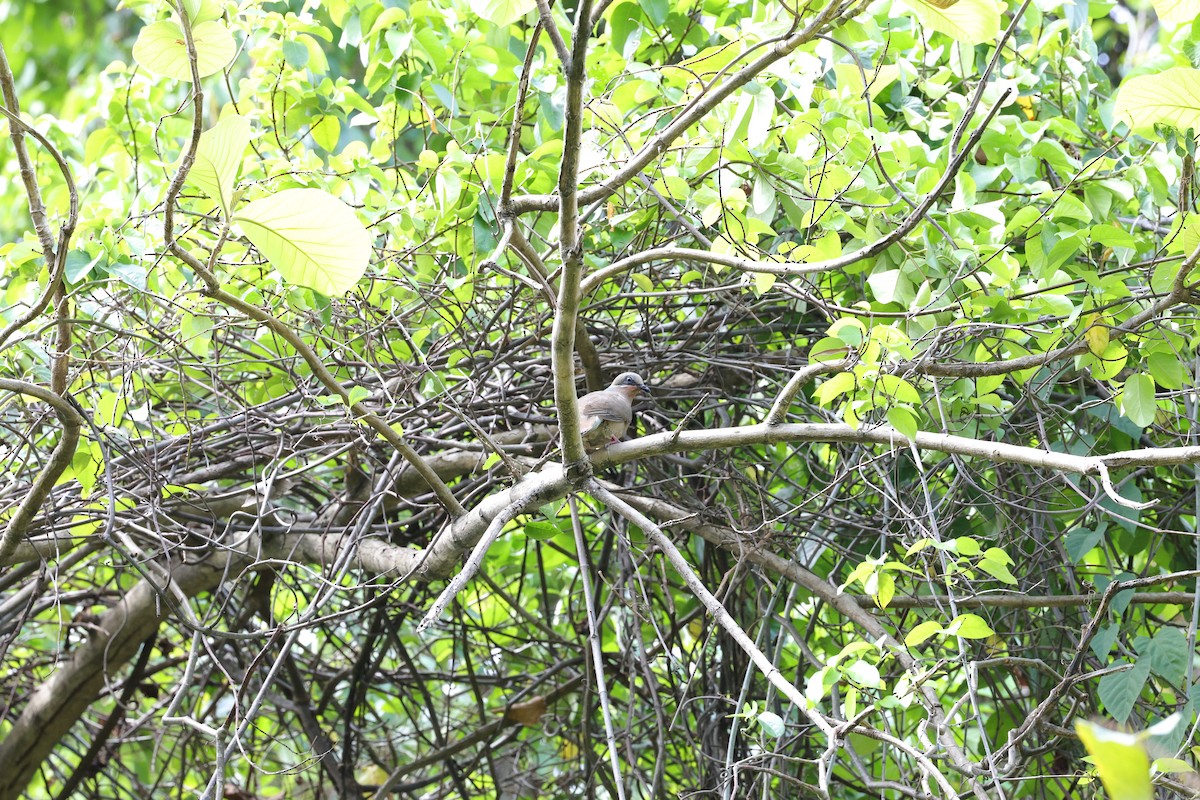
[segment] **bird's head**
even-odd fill
[[[626,372],[617,376],[611,384],[610,389],[618,390],[630,397],[631,399],[641,393],[649,395],[651,391],[649,387],[637,373],[630,372]]]

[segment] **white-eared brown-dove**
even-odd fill
[[[586,450],[591,451],[599,449],[619,440],[632,420],[632,403],[642,393],[650,394],[650,390],[638,373],[626,372],[617,376],[609,387],[603,390],[589,393],[579,398],[578,405],[582,438]]]

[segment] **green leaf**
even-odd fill
[[[895,301],[897,286],[901,274],[899,269],[893,269],[871,274],[867,279],[867,283],[876,299],[881,303],[887,304]]]
[[[640,5],[650,21],[656,25],[661,25],[666,21],[670,8],[670,4],[668,0],[641,0]]]
[[[772,712],[764,711],[758,714],[756,718],[757,723],[767,735],[777,738],[782,736],[786,731],[784,720],[778,715]]]
[[[1151,800],[1153,793],[1149,772],[1150,765],[1143,744],[1135,734],[1112,730],[1097,724],[1080,719],[1075,721],[1075,729],[1097,768],[1098,773],[1110,800]]]
[[[195,162],[187,177],[187,183],[199,189],[220,205],[227,218],[231,214],[232,196],[241,168],[246,146],[252,137],[251,125],[244,117],[231,114],[202,134],[198,145]]]
[[[1119,722],[1124,723],[1128,718],[1137,699],[1145,685],[1150,673],[1150,659],[1139,659],[1131,669],[1105,675],[1100,678],[1097,689],[1097,695],[1110,715]]]
[[[1127,121],[1135,131],[1150,132],[1156,124],[1170,125],[1181,132],[1189,128],[1200,129],[1200,70],[1184,67],[1175,67],[1156,74],[1138,76],[1121,82],[1114,108],[1114,116]]]
[[[329,296],[341,295],[350,289],[364,273],[372,252],[372,239],[352,209],[330,194],[318,189],[290,189],[253,202],[241,210],[235,218],[247,237],[270,262],[287,282],[307,287]]]
[[[976,565],[980,570],[1005,583],[1012,585],[1016,585],[1018,581],[1005,564],[990,558],[985,558],[979,560]]]
[[[878,376],[876,386],[889,398],[897,402],[920,404],[921,398],[915,387],[904,379],[894,375],[885,373]]]
[[[1143,645],[1138,648],[1139,655],[1149,659],[1151,671],[1168,682],[1180,686],[1186,677],[1189,660],[1189,652],[1185,635],[1180,629],[1173,627],[1164,627]]]
[[[896,406],[889,409],[886,414],[889,423],[898,431],[908,439],[913,440],[919,431],[919,426],[916,416],[909,408],[902,406]]]
[[[968,537],[958,537],[953,541],[955,552],[964,556],[971,556],[980,554],[983,551],[976,539]]]
[[[961,0],[948,8],[938,8],[920,0],[903,0],[904,4],[911,8],[923,26],[948,35],[968,45],[974,45],[994,41],[1000,30],[1000,5],[993,0]]]
[[[853,390],[856,384],[854,373],[842,372],[822,383],[814,392],[814,398],[820,405],[825,406],[840,395]]]
[[[309,60],[309,52],[307,48],[303,43],[292,40],[288,40],[281,43],[281,50],[285,60],[292,69],[299,70],[304,68],[307,64]]]
[[[891,575],[885,572],[879,572],[875,574],[877,579],[874,591],[869,591],[873,596],[877,606],[881,609],[886,609],[895,594],[895,580]]]
[[[1168,390],[1177,390],[1183,387],[1185,380],[1185,369],[1179,357],[1172,353],[1156,352],[1150,354],[1147,359],[1147,364],[1150,374],[1156,385]]]
[[[336,116],[324,115],[312,122],[310,133],[317,145],[327,152],[335,152],[341,136],[341,126]]]
[[[162,76],[191,82],[192,75],[183,31],[175,21],[163,20],[146,26],[140,32],[132,49],[135,60],[148,71]],[[197,54],[197,66],[201,78],[218,72],[231,62],[236,52],[236,44],[228,28],[221,22],[207,21],[195,25],[192,34]]]
[[[977,615],[968,613],[960,615],[954,619],[946,630],[946,635],[955,635],[967,639],[982,639],[991,636],[995,633],[983,618]]]
[[[826,696],[828,689],[837,682],[839,675],[838,671],[833,667],[825,666],[811,674],[806,681],[805,698],[814,705],[818,703]]]
[[[215,0],[182,0],[187,18],[194,26],[207,21],[219,19],[223,13],[220,3]]]
[[[1173,26],[1191,23],[1200,15],[1200,0],[1151,0],[1160,22]]]
[[[935,620],[929,620],[919,624],[910,631],[905,637],[904,642],[906,646],[911,647],[918,646],[932,636],[943,631],[942,625]]]
[[[877,567],[876,561],[868,560],[859,563],[847,578],[845,582],[839,587],[839,591],[844,591],[844,588],[857,581],[865,584],[867,580],[874,574]]]
[[[552,523],[544,521],[532,520],[525,523],[524,532],[528,538],[539,541],[545,541],[553,538],[561,532],[558,527]]]
[[[1122,414],[1137,426],[1145,428],[1153,423],[1157,412],[1157,406],[1155,398],[1155,387],[1153,379],[1145,373],[1139,373],[1132,376],[1126,381],[1122,395]]]
[[[630,273],[630,277],[641,292],[648,293],[653,292],[654,288],[653,280],[645,273]]]
[[[93,257],[81,250],[71,250],[67,255],[64,274],[66,281],[71,284],[76,284],[82,281],[104,257],[104,252],[102,251]]]
[[[1151,764],[1151,768],[1157,772],[1169,774],[1180,773],[1194,773],[1195,769],[1184,760],[1172,758],[1165,757],[1158,758]]]
[[[858,660],[847,665],[843,670],[847,677],[855,683],[861,686],[871,688],[879,688],[882,684],[880,673],[876,666],[866,661]]]
[[[536,0],[470,0],[469,4],[472,12],[500,27],[505,27],[523,17],[536,7]]]
[[[612,47],[617,53],[624,54],[631,35],[640,28],[642,14],[637,4],[629,2],[615,4],[610,14],[611,38]],[[737,48],[725,48],[735,52]]]
[[[777,276],[771,273],[759,272],[755,272],[753,277],[756,293],[760,296],[769,291],[776,281]]]
[[[1119,623],[1114,623],[1107,626],[1101,627],[1091,641],[1090,647],[1094,655],[1099,659],[1106,661],[1119,634]]]
[[[1098,544],[1108,523],[1102,523],[1095,530],[1084,528],[1068,533],[1064,538],[1064,546],[1069,559],[1073,563],[1080,563],[1086,554]]]

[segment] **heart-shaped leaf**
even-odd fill
[[[317,189],[299,188],[286,190],[246,205],[234,218],[248,238],[279,272],[286,282],[310,288],[329,296],[341,295],[350,289],[361,277],[369,261],[372,242],[370,235],[351,208],[328,193]]]
[[[192,76],[184,34],[178,23],[169,19],[146,25],[140,32],[132,50],[135,60],[148,71],[162,76],[191,82]],[[236,44],[230,31],[222,22],[206,21],[197,24],[191,29],[197,55],[197,67],[201,78],[218,72],[231,62],[236,52]]]

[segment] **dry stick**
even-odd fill
[[[177,3],[176,11],[181,20],[190,64],[193,89],[191,95],[193,111],[192,132],[179,167],[169,187],[165,201],[164,224],[164,242],[171,253],[184,262],[206,283],[205,293],[214,299],[265,325],[282,338],[302,357],[325,388],[340,399],[352,413],[386,440],[427,483],[437,499],[451,515],[458,517],[466,513],[451,491],[417,452],[404,440],[403,436],[361,402],[351,402],[350,394],[331,373],[313,349],[291,328],[268,312],[224,290],[214,272],[183,248],[174,235],[175,204],[185,180],[194,163],[202,128],[203,91],[201,87],[195,46],[190,25],[181,3]],[[218,248],[214,248],[209,263],[215,263]]]
[[[560,60],[564,67],[570,62],[570,54],[553,18],[551,8],[547,0],[537,0],[537,6],[539,13],[541,25],[547,33]]]
[[[48,139],[27,124],[7,108],[0,106],[0,111],[10,122],[11,137],[16,147],[18,140],[17,131],[23,131],[37,140],[49,153],[58,165],[67,185],[70,198],[70,208],[68,219],[60,229],[57,247],[53,243],[48,228],[43,232],[42,227],[46,222],[39,189],[31,167],[28,176],[23,161],[21,171],[29,199],[30,213],[43,248],[43,256],[46,261],[51,276],[43,293],[31,307],[15,319],[0,332],[0,346],[43,311],[57,291],[61,291],[69,242],[77,222],[78,214],[78,195],[73,176],[64,158]],[[10,91],[11,75],[7,73],[7,64],[3,60],[3,48],[0,46],[0,84],[3,88],[5,97],[12,96],[15,104],[15,94]],[[18,160],[29,160],[22,141],[18,148]],[[47,250],[47,242],[51,243]]]
[[[1020,755],[1018,746],[1029,732],[1078,679],[1077,672],[1083,661],[1090,642],[1095,635],[1112,600],[1119,591],[1153,585],[1160,583],[1200,576],[1200,570],[1189,570],[1169,574],[1121,581],[1113,581],[1106,588],[1090,621],[1083,631],[1071,662],[1064,671],[1062,680],[1051,689],[1045,698],[1027,717],[1021,726],[1008,734],[1008,742],[995,753],[994,759],[997,765],[1008,752],[1010,761],[999,770],[1007,776],[1019,767]]]
[[[618,800],[624,800],[625,796],[616,740],[612,719],[611,706],[604,672],[600,633],[600,623],[597,618],[591,579],[589,572],[590,560],[575,497],[570,497],[569,504],[586,611],[588,619],[588,638],[596,680],[596,689],[600,699],[606,734],[611,768],[613,772]]]
[[[63,425],[62,435],[46,464],[38,474],[0,537],[0,563],[11,556],[35,515],[59,478],[69,467],[80,437],[82,418],[70,401],[64,397],[68,364],[70,324],[65,321],[66,305],[62,299],[62,283],[68,246],[78,219],[79,202],[78,193],[71,170],[60,152],[43,136],[20,119],[14,79],[4,49],[0,44],[0,88],[5,106],[0,110],[10,121],[10,135],[17,157],[29,207],[30,216],[41,245],[50,276],[45,291],[28,311],[20,315],[0,332],[0,345],[45,309],[52,298],[60,298],[55,308],[58,330],[56,351],[52,357],[51,391],[47,391],[27,381],[8,380],[0,381],[0,389],[36,397],[52,406]],[[51,233],[33,163],[25,146],[24,137],[26,133],[36,139],[51,156],[61,170],[69,195],[69,215],[60,228],[57,246]]]
[[[797,688],[784,679],[779,670],[755,644],[724,607],[708,590],[679,550],[654,522],[594,479],[590,479],[585,486],[586,491],[643,530],[654,544],[661,549],[671,565],[684,580],[690,590],[714,619],[744,651],[772,685],[786,697],[817,727],[826,735],[829,743],[827,755],[836,750],[844,733],[850,731],[888,742],[916,760],[937,783],[948,798],[956,798],[957,794],[944,776],[927,757],[894,737],[852,722],[835,726],[821,714],[811,709]],[[823,787],[827,792],[827,773],[823,770],[821,780]]]
[[[437,751],[410,761],[404,761],[393,770],[372,796],[372,800],[382,800],[395,796],[397,786],[405,776],[420,771],[440,762],[447,761],[459,753],[473,746],[483,744],[506,728],[520,724],[504,713],[493,721],[464,734],[462,738]],[[576,691],[583,683],[583,677],[576,675],[571,677],[561,685],[543,694],[547,706]]]
[[[594,464],[622,463],[648,456],[692,450],[720,449],[779,442],[809,442],[883,445],[895,449],[910,447],[909,438],[892,427],[858,428],[836,423],[791,423],[772,425],[760,423],[738,427],[658,433],[629,442],[615,444],[593,455]],[[1132,508],[1144,508],[1155,503],[1136,503],[1117,494],[1110,475],[1110,469],[1135,466],[1167,466],[1200,462],[1200,446],[1140,449],[1095,456],[1082,456],[1001,442],[974,439],[969,437],[921,431],[910,441],[920,450],[929,450],[1003,463],[1013,463],[1086,476],[1096,476],[1105,492],[1118,504]]]
[[[480,568],[488,550],[500,536],[506,524],[516,518],[523,510],[521,504],[515,503],[505,508],[493,518],[482,536],[476,544],[463,567],[448,584],[417,626],[416,632],[421,633],[436,622],[447,606],[476,574]]]
[[[645,513],[652,513],[657,517],[673,520],[710,543],[736,553],[761,567],[785,578],[808,590],[815,597],[825,602],[863,630],[871,640],[893,653],[903,668],[913,676],[913,685],[917,690],[917,698],[927,712],[947,757],[956,770],[967,776],[981,775],[981,770],[969,760],[946,723],[937,693],[925,682],[932,669],[922,673],[918,664],[899,641],[894,638],[872,615],[823,579],[796,563],[746,542],[732,530],[698,522],[688,510],[663,501],[634,497],[629,501]],[[921,754],[910,750],[902,743],[899,748],[922,764]],[[870,728],[858,725],[855,730],[866,735]]]
[[[509,133],[508,150],[506,158],[498,207],[499,216],[503,219],[511,216],[508,207],[511,201],[517,158],[519,154],[523,115],[532,68],[532,64],[537,48],[537,44],[542,28],[540,24],[534,28],[522,68],[517,89],[517,97],[513,113],[513,118]]]
[[[714,595],[708,590],[679,550],[654,522],[592,478],[585,485],[586,491],[643,530],[655,545],[662,550],[669,562],[684,580],[688,587],[715,620],[745,652],[773,686],[798,707],[810,721],[832,740],[834,736],[834,727],[820,715],[812,711],[798,689],[786,680],[766,655],[760,650]]]

